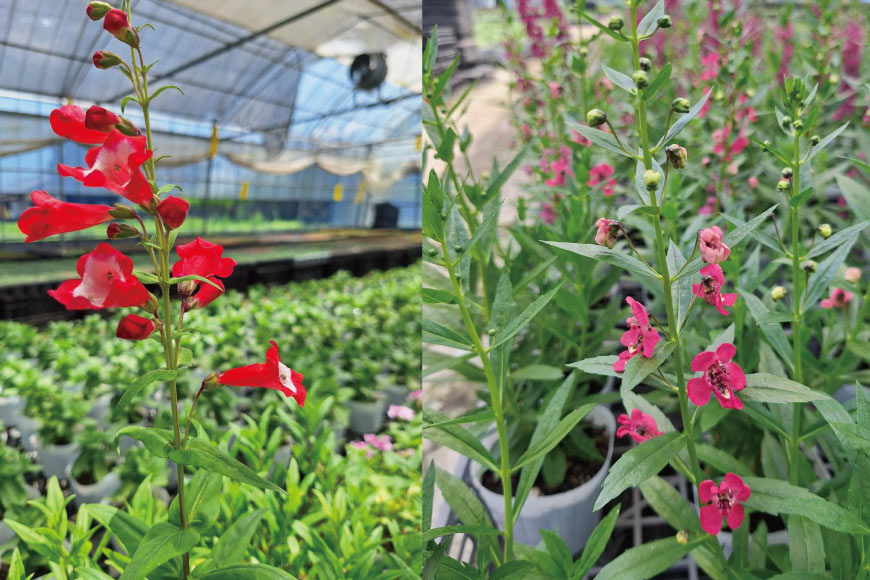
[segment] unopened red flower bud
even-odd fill
[[[649,80],[648,76],[645,71],[641,70],[634,71],[633,78],[635,84],[639,89],[643,89],[649,86]]]
[[[97,69],[107,69],[118,65],[123,62],[119,56],[111,52],[102,50],[94,53],[92,60]]]
[[[112,8],[112,6],[104,2],[96,1],[91,1],[86,9],[86,12],[89,18],[93,21],[97,21],[103,18]]]
[[[187,215],[190,205],[188,201],[178,197],[170,196],[160,202],[157,206],[157,211],[164,223],[172,229],[178,229],[183,223]]]
[[[593,127],[597,127],[607,122],[607,116],[605,112],[599,109],[593,109],[587,112],[587,123]]]
[[[153,333],[156,328],[156,322],[152,319],[146,318],[133,314],[129,314],[120,321],[116,331],[116,336],[121,339],[137,341],[143,340],[147,338]]]
[[[149,292],[147,301],[142,307],[142,309],[150,313],[154,314],[158,312],[160,306],[159,301],[154,294]]]
[[[125,204],[121,203],[116,203],[113,207],[109,212],[111,216],[117,219],[135,219],[137,214],[133,208]]]
[[[771,291],[770,295],[773,301],[777,301],[782,300],[786,296],[787,292],[786,288],[782,286],[775,286]]]
[[[128,136],[135,137],[141,135],[141,131],[128,119],[124,117],[120,117],[119,121],[115,127],[119,131],[123,134]]]
[[[609,20],[608,25],[608,29],[619,32],[624,26],[624,22],[622,18],[618,17],[614,17]]]
[[[803,263],[802,267],[806,273],[816,273],[818,265],[814,260],[808,260]]]
[[[672,25],[672,21],[669,15],[664,15],[657,20],[657,24],[659,28],[666,29],[670,28]]]
[[[126,12],[113,8],[106,13],[104,19],[104,29],[121,41],[133,48],[139,48],[139,37],[137,32],[130,25]]]
[[[682,169],[686,167],[687,155],[687,150],[683,147],[677,144],[671,144],[664,149],[667,156],[668,161],[674,169]]]
[[[825,223],[819,225],[817,229],[820,235],[825,239],[829,238],[832,234],[832,228],[830,224]]]
[[[139,232],[134,228],[128,225],[115,222],[111,222],[107,228],[107,237],[110,239],[122,239],[134,237],[139,235]]]
[[[178,284],[178,292],[180,297],[185,298],[191,296],[196,289],[197,285],[195,280],[186,280]]]
[[[119,121],[119,117],[110,111],[102,107],[96,105],[91,107],[86,111],[85,124],[85,128],[104,132],[108,132],[112,130]]]
[[[680,97],[673,99],[671,107],[674,112],[681,113],[688,113],[690,109],[690,103],[687,99]]]

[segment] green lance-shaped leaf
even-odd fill
[[[706,92],[702,98],[691,107],[689,111],[677,120],[670,128],[667,133],[657,144],[654,149],[657,151],[679,133],[693,119],[698,115],[712,94],[713,90],[712,88]]]
[[[198,580],[297,580],[296,577],[278,568],[262,564],[234,564],[210,571]]]
[[[668,359],[675,348],[677,344],[670,342],[665,342],[658,346],[652,358],[647,358],[644,356],[635,356],[627,362],[620,386],[620,393],[625,394],[633,389],[664,363]]]
[[[599,146],[614,153],[634,159],[638,158],[634,154],[620,147],[614,136],[610,134],[578,122],[570,118],[566,118],[565,121],[568,127],[576,131],[589,140]]]
[[[626,452],[611,468],[602,486],[602,490],[594,506],[595,510],[601,509],[607,502],[615,498],[626,489],[635,486],[660,472],[677,453],[686,445],[686,435],[675,432],[671,432],[650,439]]]
[[[118,416],[143,389],[154,382],[164,382],[174,380],[177,376],[177,370],[155,369],[145,373],[133,381],[130,385],[124,392],[118,403],[113,411],[113,418],[117,418]]]
[[[681,543],[674,537],[658,540],[627,550],[604,567],[595,578],[599,580],[646,580],[667,569],[677,562],[693,548],[700,545],[707,540],[707,535],[703,533],[694,536],[685,543]]]
[[[273,483],[260,476],[249,467],[241,463],[213,444],[197,437],[189,441],[184,449],[180,450],[174,449],[170,451],[168,458],[177,463],[201,468],[227,477],[234,480],[263,489],[273,490],[283,494],[284,490]]]
[[[763,373],[746,374],[746,387],[737,394],[742,400],[766,403],[796,403],[828,399],[828,395],[823,392],[814,390],[794,381],[779,376]]]
[[[112,506],[103,504],[88,504],[88,512],[108,530],[121,544],[128,554],[132,554],[136,552],[142,539],[149,529],[149,525],[140,519]]]
[[[197,575],[206,572],[241,562],[246,554],[254,534],[257,530],[266,511],[266,508],[260,508],[243,515],[238,519],[223,532],[212,550],[210,559],[204,564],[197,567]]]
[[[574,565],[572,572],[574,578],[582,578],[596,562],[603,552],[610,538],[620,511],[620,506],[617,505],[602,519],[592,532],[587,541],[580,558]]]
[[[803,301],[801,310],[802,312],[814,307],[816,303],[827,290],[836,273],[839,268],[847,258],[852,247],[857,240],[858,234],[843,241],[839,247],[817,266],[816,272],[810,275],[808,286]]]
[[[451,424],[446,424],[447,416],[427,408],[424,412],[424,420],[433,425],[426,428],[426,436],[429,440],[454,450],[493,471],[498,471],[497,461],[477,438],[461,425]]]
[[[523,467],[523,466],[543,457],[564,439],[573,428],[594,408],[594,404],[588,404],[574,410],[562,419],[549,431],[543,435],[541,439],[529,447],[516,462],[513,468],[514,471]]]
[[[158,457],[164,458],[168,458],[175,441],[173,432],[167,429],[151,428],[136,425],[132,425],[120,429],[116,434],[114,444],[116,449],[122,436],[126,435],[143,443],[150,453]]]
[[[657,476],[653,476],[640,484],[640,490],[646,500],[655,511],[676,530],[700,530],[700,520],[692,505],[678,492],[674,486]]]
[[[489,348],[493,350],[505,343],[512,338],[542,310],[555,296],[562,288],[564,281],[562,281],[545,294],[539,297],[528,306],[524,311],[510,321],[506,328],[500,330],[496,335],[494,343]]]
[[[181,556],[192,549],[199,541],[199,534],[191,529],[183,530],[166,522],[155,525],[148,530],[121,576],[119,580],[142,580],[152,571],[159,566],[170,560]]]
[[[611,264],[648,278],[656,279],[656,274],[645,264],[633,256],[627,253],[595,244],[587,244],[545,241],[546,244],[593,259]]]

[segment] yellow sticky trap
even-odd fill
[[[241,183],[241,189],[239,195],[239,199],[240,201],[244,201],[246,200],[248,196],[249,186],[249,182],[246,181]]]
[[[415,141],[415,151],[420,152],[422,151],[422,135],[417,135]]]
[[[361,180],[358,189],[354,202],[357,206],[358,204],[362,203],[364,197],[365,191],[365,182]]]
[[[333,193],[333,202],[341,202],[343,198],[343,184],[339,183],[335,185]]]
[[[210,144],[209,155],[210,158],[214,158],[217,154],[219,145],[218,128],[216,124],[214,124],[212,130],[211,140]]]

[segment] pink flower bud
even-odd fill
[[[731,250],[725,243],[723,234],[721,230],[718,226],[714,226],[703,230],[699,233],[699,244],[702,260],[711,264],[718,264],[726,260],[730,254]]]
[[[595,238],[596,243],[612,249],[617,242],[620,229],[620,225],[617,221],[604,218],[600,218],[595,222],[595,227],[598,228]]]

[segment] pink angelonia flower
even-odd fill
[[[629,329],[622,335],[620,343],[628,349],[619,354],[618,360],[613,363],[614,370],[618,372],[624,372],[627,361],[639,353],[646,358],[651,358],[660,339],[658,331],[651,327],[648,314],[644,306],[631,297],[627,297],[626,301],[630,306],[633,316],[627,318],[626,323]]]
[[[719,74],[720,62],[720,55],[716,52],[710,52],[700,60],[703,67],[701,75],[701,81],[708,81],[716,78]]]
[[[754,189],[758,187],[759,185],[759,181],[758,177],[754,176],[752,176],[748,178],[747,183],[749,187]]]
[[[422,401],[422,397],[423,393],[421,389],[416,389],[418,390],[411,391],[408,395],[406,400],[409,401]]]
[[[591,187],[604,183],[603,189],[605,196],[613,195],[616,182],[615,179],[610,179],[606,181],[614,172],[614,168],[605,162],[590,168],[589,179],[586,184]]]
[[[714,226],[700,231],[699,236],[699,244],[702,260],[710,264],[718,264],[727,259],[731,251],[729,247],[725,244],[723,234],[721,230],[718,226]]]
[[[578,131],[572,129],[572,141],[582,146],[587,147],[591,146],[591,141],[582,136]]]
[[[698,215],[713,215],[716,210],[716,203],[717,199],[715,195],[711,195],[706,198],[705,204],[698,209]]]
[[[414,419],[415,413],[411,408],[399,405],[390,405],[387,414],[388,418],[395,419],[400,419],[406,421],[411,421]]]
[[[731,306],[735,303],[737,297],[737,293],[722,294],[721,289],[725,281],[722,269],[718,264],[711,264],[699,270],[702,277],[702,284],[693,284],[693,293],[717,309],[719,313],[726,317],[729,314],[724,307]]]
[[[708,534],[714,535],[718,534],[722,527],[723,516],[731,530],[736,530],[742,522],[744,517],[744,507],[738,502],[744,502],[749,499],[751,492],[750,487],[743,482],[742,478],[733,473],[727,473],[724,477],[720,486],[716,486],[712,480],[703,480],[699,486],[699,499],[701,503],[709,503],[700,509],[700,519],[702,527]]]
[[[847,291],[839,288],[832,288],[829,297],[821,301],[821,307],[824,309],[844,309],[851,302],[854,296],[853,293]]]
[[[540,218],[548,225],[552,225],[556,218],[556,214],[553,207],[550,203],[544,202],[541,207]]]
[[[687,393],[689,398],[695,405],[700,406],[706,405],[712,392],[716,397],[723,408],[739,410],[743,408],[743,402],[736,396],[736,392],[743,389],[746,383],[744,372],[740,366],[730,360],[736,355],[736,349],[733,344],[725,343],[717,348],[715,352],[707,351],[698,354],[692,361],[691,368],[692,372],[704,372],[702,377],[690,379],[687,384]]]
[[[631,411],[631,416],[624,414],[619,415],[617,420],[620,425],[615,433],[617,437],[629,436],[638,443],[642,443],[650,438],[659,436],[664,433],[659,430],[653,417],[636,408]]]
[[[380,436],[370,433],[364,435],[364,441],[376,449],[383,452],[393,450],[392,438],[387,434]]]
[[[548,84],[550,92],[550,96],[552,100],[557,100],[561,98],[561,88],[558,82],[550,81]]]

